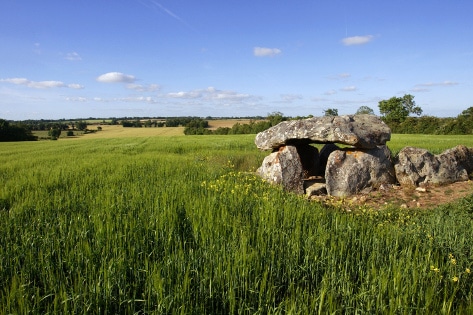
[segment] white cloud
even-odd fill
[[[32,81],[25,78],[9,78],[5,79],[0,79],[0,82],[5,82],[14,84],[19,85],[23,85],[32,88],[40,89],[55,88],[59,88],[64,87],[76,89],[82,89],[83,87],[82,85],[78,84],[65,84],[64,82],[60,81]]]
[[[328,91],[327,91],[323,94],[326,95],[333,95],[337,93],[335,90],[330,90]]]
[[[355,86],[347,86],[340,89],[340,90],[345,92],[349,92],[356,91],[357,89],[357,87]]]
[[[125,86],[129,89],[135,90],[139,92],[152,92],[156,91],[160,89],[160,86],[157,84],[152,84],[146,85],[134,84],[132,83]]]
[[[359,36],[347,37],[342,39],[342,42],[345,46],[360,45],[366,44],[373,40],[374,36],[370,35],[366,35],[364,36]]]
[[[282,52],[280,49],[276,48],[255,47],[254,47],[253,51],[254,55],[254,56],[261,57],[272,57],[281,53]]]
[[[82,60],[82,59],[79,54],[75,52],[73,52],[66,54],[66,55],[65,59],[67,60],[74,61],[78,61]]]
[[[134,76],[132,75],[127,75],[120,72],[110,72],[101,75],[95,79],[99,82],[106,83],[132,83],[136,80]]]

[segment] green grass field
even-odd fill
[[[76,138],[51,141],[0,143],[0,314],[272,314],[471,314],[473,310],[473,279],[470,271],[473,266],[473,195],[454,203],[423,211],[390,207],[377,211],[361,208],[349,213],[284,192],[280,188],[268,185],[251,173],[268,153],[258,151],[253,143],[254,135],[216,136],[185,136],[174,134],[114,134],[104,131]],[[407,145],[426,148],[436,153],[459,144],[473,146],[473,140],[467,136],[432,136],[394,135],[389,145],[394,154]]]

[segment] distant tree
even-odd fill
[[[415,114],[419,116],[422,114],[422,109],[416,105],[414,99],[414,95],[407,94],[402,97],[393,97],[388,100],[383,100],[379,102],[379,108],[380,112],[383,116],[383,119],[387,122],[393,122],[398,123],[402,122],[411,114]]]
[[[85,121],[80,120],[82,121],[78,121],[76,124],[77,129],[83,131],[87,129],[87,122]]]
[[[271,126],[274,126],[278,124],[284,120],[285,120],[283,113],[276,111],[268,114],[266,119],[271,122]]]
[[[51,140],[56,140],[60,137],[61,131],[61,129],[57,127],[52,127],[48,132],[49,137],[50,135]]]
[[[338,116],[338,109],[332,108],[328,108],[330,109],[325,109],[324,112],[324,116]]]
[[[148,120],[144,122],[144,127],[152,127],[153,123],[149,118]]]
[[[367,106],[363,106],[359,107],[359,108],[356,113],[358,115],[366,114],[370,115],[374,115],[374,110],[371,108]]]

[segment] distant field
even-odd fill
[[[230,128],[237,123],[244,124],[249,124],[251,120],[249,119],[223,119],[221,120],[209,120],[209,129],[214,130],[220,127],[224,128],[226,127]]]
[[[70,137],[66,135],[66,131],[62,132],[60,139],[66,139],[70,140],[77,139],[90,139],[109,138],[132,137],[143,137],[166,136],[173,136],[184,135],[184,127],[156,127],[144,128],[146,127],[139,128],[129,127],[125,128],[120,125],[101,125],[96,121],[90,121],[95,124],[88,125],[88,130],[95,131],[100,126],[103,130],[84,135],[82,131],[74,130],[74,136]],[[226,127],[230,128],[237,123],[244,124],[250,123],[251,119],[223,119],[219,120],[209,120],[209,129],[214,130],[218,129],[220,127]],[[34,131],[33,134],[39,137],[40,140],[49,139],[48,131]]]
[[[166,136],[174,136],[183,135],[184,127],[164,127],[138,128],[128,127],[126,128],[120,125],[102,125],[102,130],[95,133],[88,134],[80,138],[86,137],[91,139],[102,138],[110,138],[133,137],[143,137]],[[89,126],[88,129],[91,130],[96,130],[98,126]]]

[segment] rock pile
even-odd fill
[[[269,182],[282,185],[285,190],[299,194],[316,195],[325,194],[341,197],[369,191],[387,185],[397,184],[415,186],[430,184],[443,184],[466,180],[473,171],[473,148],[458,146],[438,155],[431,154],[426,150],[408,147],[401,150],[397,162],[393,162],[390,151],[385,143],[390,140],[391,132],[388,126],[380,119],[373,115],[346,115],[317,117],[301,120],[285,121],[258,134],[255,139],[256,146],[262,150],[272,150],[272,153],[265,158],[257,173]],[[310,144],[325,144],[320,151]]]

